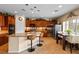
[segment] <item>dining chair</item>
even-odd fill
[[[57,33],[56,38],[56,43],[58,44],[60,40],[60,45],[63,38],[63,36],[62,36]]]
[[[72,54],[72,49],[74,46],[78,48],[78,46],[77,46],[79,43],[79,35],[78,35],[74,34],[76,35],[71,35],[67,36],[66,41],[69,43],[70,47],[70,51]]]

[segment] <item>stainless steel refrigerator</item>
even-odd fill
[[[62,25],[55,25],[54,30],[54,35],[56,39],[57,32],[62,31]]]

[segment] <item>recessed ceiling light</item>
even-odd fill
[[[62,5],[58,5],[59,8],[62,8],[64,6]]]
[[[36,10],[39,12],[41,10]]]
[[[23,11],[27,11],[25,9],[21,9]]]
[[[25,4],[27,6],[30,4]]]
[[[52,14],[53,14],[57,13],[53,11]]]
[[[35,5],[34,8],[37,8]]]
[[[15,14],[19,12],[15,11],[14,11]]]
[[[54,12],[58,12],[58,10],[54,10]]]
[[[32,10],[32,15],[34,13]]]

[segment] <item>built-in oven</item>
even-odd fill
[[[16,33],[15,32],[15,25],[11,24],[9,24],[9,30],[8,28],[9,34],[9,35],[12,34]]]

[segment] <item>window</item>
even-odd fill
[[[63,22],[63,33],[65,31],[66,27],[65,23],[67,22]]]
[[[76,19],[72,20],[70,20],[69,23],[69,27],[72,31],[72,33],[75,33],[76,31]]]
[[[77,19],[76,31],[78,35],[79,33],[79,19]]]
[[[65,32],[65,30],[69,28],[70,29],[72,30],[72,33],[79,34],[79,18],[75,19],[74,19],[66,21],[63,22],[63,32]]]
[[[63,21],[63,32],[65,32],[65,30],[69,28],[69,21],[65,21],[64,23]]]

